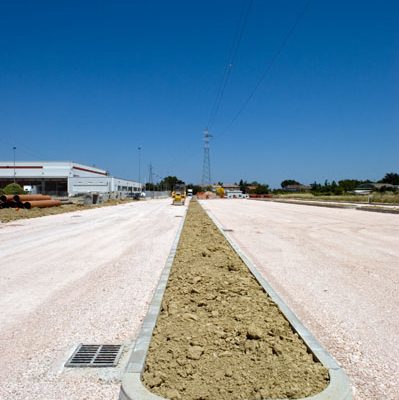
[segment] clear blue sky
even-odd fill
[[[0,160],[12,160],[12,145],[17,146],[17,160],[72,160],[108,169],[117,176],[138,179],[137,145],[142,145],[142,169],[146,171],[151,160],[157,176],[175,175],[189,182],[200,182],[202,171],[202,137],[224,68],[242,7],[242,0],[182,1],[39,1],[0,0]],[[266,182],[275,188],[283,179],[292,178],[304,183],[345,178],[379,179],[387,172],[399,170],[399,3],[395,1],[311,1],[303,18],[249,104],[229,130],[221,134],[254,87],[306,2],[254,0],[239,50],[218,116],[212,129],[211,158],[212,180],[233,183],[241,178]]]

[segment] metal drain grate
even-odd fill
[[[223,231],[226,232],[232,232],[235,230],[228,228],[223,228]]]
[[[112,367],[116,366],[119,360],[120,356],[122,352],[122,345],[94,345],[80,344],[65,365],[67,367]]]

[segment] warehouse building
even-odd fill
[[[15,181],[27,190],[33,193],[39,193],[57,196],[72,196],[90,193],[117,193],[121,195],[126,195],[143,191],[140,183],[124,179],[117,178],[112,176],[106,171],[93,166],[88,166],[72,162],[15,162],[0,162],[0,188]]]

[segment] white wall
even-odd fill
[[[101,193],[114,192],[129,193],[141,191],[141,186],[138,182],[117,178],[107,175],[107,171],[94,167],[71,162],[15,162],[15,174],[16,178],[38,179],[53,178],[63,178],[68,180],[68,193],[70,196],[79,193],[85,193],[96,192]],[[14,177],[14,162],[0,162],[0,177],[10,178]]]
[[[109,176],[105,177],[92,177],[72,177],[68,178],[68,192],[70,196],[75,195],[79,193],[88,193],[93,192],[98,193],[119,192],[123,193],[140,192],[140,186],[137,182],[120,179]]]

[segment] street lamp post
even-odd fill
[[[16,182],[16,164],[15,166],[16,162],[16,148],[17,147],[13,146],[13,159],[14,171],[14,175],[13,173],[14,177],[13,176],[14,185]]]

